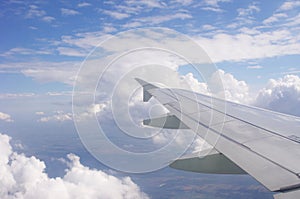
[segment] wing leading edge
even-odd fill
[[[213,146],[218,153],[209,154],[200,160],[194,157],[186,158],[181,158],[172,163],[171,167],[197,172],[218,173],[224,173],[226,169],[229,169],[227,173],[248,173],[272,192],[279,192],[274,197],[278,199],[284,198],[289,199],[300,198],[300,137],[299,132],[300,122],[300,118],[270,111],[258,108],[234,103],[211,97],[185,90],[177,89],[161,88],[140,79],[135,78],[143,87],[144,97],[144,101],[148,101],[151,97],[155,97],[158,101],[168,109],[170,115],[177,118],[177,120],[173,118],[172,122],[168,123],[166,118],[164,121],[164,125],[174,127],[174,121],[180,127],[189,128],[195,132]],[[218,163],[221,165],[227,165],[222,169],[217,167],[210,171],[207,167]],[[151,120],[147,120],[145,125],[149,124]],[[160,125],[149,125],[151,126],[164,127]],[[159,124],[157,118],[154,123]],[[223,108],[225,103],[226,109]]]

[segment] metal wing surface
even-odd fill
[[[219,157],[214,154],[211,159],[205,160],[221,164],[224,162],[229,165],[227,161],[232,161],[236,168],[241,169],[253,177],[271,191],[278,192],[274,197],[277,199],[285,198],[289,199],[296,198],[300,198],[300,118],[250,106],[243,105],[180,89],[160,88],[140,79],[135,79],[144,87],[144,101],[148,101],[153,95],[169,112],[168,117],[176,117],[180,123],[173,119],[167,126],[183,126],[191,129],[213,146],[215,151],[220,153]],[[173,163],[174,168],[179,165],[183,165],[183,170],[188,164],[195,170],[205,171],[205,168],[195,169],[195,165],[190,165],[197,161],[193,158],[184,158]],[[219,170],[214,173],[226,173]],[[202,163],[198,165],[208,165]],[[148,124],[152,122],[148,120]],[[244,173],[240,171],[236,173]]]

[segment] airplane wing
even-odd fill
[[[168,109],[169,114],[159,118],[153,118],[144,120],[144,125],[175,129],[188,128],[195,132],[215,148],[211,151],[207,152],[203,151],[203,158],[198,158],[199,154],[189,157],[183,157],[173,162],[170,166],[174,168],[197,172],[212,173],[221,173],[238,174],[247,173],[252,176],[269,190],[275,192],[274,199],[300,199],[300,118],[267,110],[226,101],[186,90],[178,89],[161,88],[137,78],[136,79],[143,87],[144,101],[148,101],[151,97],[155,97],[164,107]]]

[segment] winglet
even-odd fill
[[[150,89],[158,88],[158,87],[143,80],[138,78],[135,78],[135,79],[139,84],[143,86],[143,100],[144,102],[148,102],[152,96],[148,91]]]

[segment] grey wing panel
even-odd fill
[[[299,190],[290,191],[285,193],[281,193],[274,195],[274,199],[299,199],[300,194],[300,190],[298,189]]]
[[[240,114],[243,105],[237,109],[231,108],[238,105],[229,103],[229,111],[227,115],[219,106],[225,101],[215,102],[212,107],[211,103],[211,99],[207,97],[198,96],[196,100],[190,97],[195,94],[176,89],[171,90],[167,89],[153,89],[148,91],[159,100],[164,99],[163,105],[174,115],[180,119],[183,123],[196,132],[209,143],[215,146],[215,148],[240,167],[259,181],[271,191],[283,191],[300,186],[300,181],[299,177],[300,169],[300,144],[281,134],[282,128],[279,128],[280,132],[276,132],[276,127],[269,126],[270,121],[255,124],[253,117],[247,122],[247,114]],[[259,116],[263,113],[262,109],[253,109],[251,109],[256,115],[256,120],[260,120]],[[290,121],[293,125],[299,124],[294,116]],[[277,115],[272,112],[278,120],[286,116],[281,114]],[[266,116],[262,116],[262,120],[270,120]],[[201,109],[196,109],[197,105]],[[271,115],[271,112],[266,113]]]
[[[298,142],[300,142],[300,118],[293,116],[267,110],[259,108],[226,101],[219,99],[214,98],[200,94],[191,93],[190,91],[176,89],[179,93],[180,96],[184,96],[190,99],[195,99],[195,95],[197,100],[197,101],[210,107],[212,102],[216,109],[226,102],[226,114],[229,115],[238,117],[239,119],[247,122],[256,126],[263,127],[272,132],[275,132],[281,135],[288,137],[294,138],[296,141],[298,136]]]

